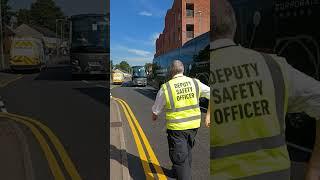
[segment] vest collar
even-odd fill
[[[179,77],[183,77],[185,75],[181,74],[178,74],[174,75],[172,79],[178,78]]]
[[[219,49],[232,46],[236,46],[235,42],[233,40],[229,39],[226,39],[227,38],[223,39],[219,39],[215,40],[214,41],[210,43],[210,49],[213,50]]]

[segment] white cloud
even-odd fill
[[[153,46],[154,44],[155,46],[156,41],[160,34],[159,32],[154,32],[156,33],[153,33],[151,38]]]
[[[127,53],[135,55],[141,57],[147,57],[152,56],[152,52],[151,52],[144,50],[131,48],[121,45],[116,45],[112,47],[111,46],[111,51],[115,52],[116,51],[120,52],[121,53]]]
[[[140,56],[146,57],[151,55],[151,52],[143,50],[136,49],[132,49],[128,48],[127,51],[130,53]]]
[[[148,17],[152,16],[152,13],[146,11],[142,11],[138,13],[140,14],[138,15],[145,16],[150,16]]]
[[[110,58],[112,59],[114,64],[117,64],[124,60],[128,62],[131,66],[138,65],[144,65],[146,63],[152,63],[153,57],[149,56],[151,57],[134,57],[126,56],[124,57],[116,57],[116,58],[114,57]]]

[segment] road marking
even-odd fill
[[[124,111],[125,115],[130,127],[132,133],[138,150],[139,155],[141,159],[142,164],[146,177],[147,180],[151,180],[155,178],[154,177],[149,165],[148,162],[145,151],[144,150],[141,142],[139,138],[138,133],[132,121],[133,121],[130,116],[129,113],[125,107],[125,105],[120,101],[116,98],[114,98],[122,107]]]
[[[156,156],[147,138],[138,121],[131,109],[130,107],[124,100],[117,98],[118,101],[123,103],[129,112],[135,125],[136,125],[137,129],[141,136],[143,142],[150,157],[151,162],[157,173],[159,180],[166,180],[167,178],[164,173]]]
[[[90,84],[88,81],[84,80],[81,81],[85,83],[87,84]]]
[[[61,169],[52,151],[46,141],[44,137],[40,132],[34,125],[29,122],[25,121],[15,117],[11,117],[8,113],[0,113],[0,117],[3,117],[8,118],[17,122],[23,124],[29,128],[32,132],[38,141],[45,155],[49,165],[51,171],[53,175],[56,180],[65,180],[65,178]]]
[[[24,75],[19,74],[17,77],[11,80],[1,82],[0,84],[0,88],[1,86],[2,88],[13,82],[18,80],[22,78],[23,76]]]
[[[81,180],[81,178],[72,161],[61,142],[59,140],[57,136],[46,126],[40,122],[36,120],[26,117],[14,114],[8,113],[6,114],[9,115],[9,116],[22,119],[28,122],[36,124],[42,130],[46,133],[52,143],[56,149],[66,169],[72,180]]]

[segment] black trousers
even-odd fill
[[[175,173],[177,180],[191,180],[192,178],[191,172],[192,156],[192,149],[195,143],[195,138],[198,129],[190,129],[188,130],[167,130],[167,136],[169,148],[169,156],[173,164],[173,169]]]

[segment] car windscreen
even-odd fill
[[[133,77],[136,78],[146,78],[147,76],[145,69],[145,67],[133,67],[133,72],[132,70],[133,74]]]

